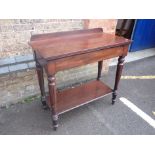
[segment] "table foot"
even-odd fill
[[[42,106],[44,110],[49,109],[49,107],[47,105],[46,101],[46,97],[42,96],[41,98]]]
[[[112,105],[114,105],[116,101],[117,94],[116,91],[113,91],[112,96]]]
[[[42,105],[42,108],[45,110],[49,110],[49,107],[46,105]]]
[[[54,115],[52,116],[53,122],[53,130],[56,131],[58,127],[58,115]]]

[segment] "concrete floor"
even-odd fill
[[[119,89],[117,98],[117,102],[115,105],[111,105],[111,95],[105,97],[101,99],[88,104],[79,108],[73,110],[64,114],[60,115],[59,120],[59,127],[57,132],[53,131],[52,128],[51,115],[49,110],[42,110],[40,101],[36,101],[32,103],[22,104],[18,104],[10,107],[6,109],[0,109],[0,134],[49,134],[53,135],[58,134],[64,134],[71,135],[75,134],[100,135],[105,134],[103,135],[134,134],[155,134],[155,129],[151,126],[139,116],[125,105],[118,99],[123,96],[133,103],[152,118],[155,120],[155,115],[151,112],[155,111],[155,79],[147,80],[133,79],[135,80],[127,79],[122,79],[119,85]],[[147,75],[155,75],[155,56],[147,58],[126,64],[123,71],[123,75],[132,75],[136,76]],[[108,75],[103,77],[103,81],[107,82],[112,88],[114,83],[114,73],[116,66],[111,67]]]

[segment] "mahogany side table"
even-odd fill
[[[96,29],[91,29],[71,31],[43,34],[33,35],[29,43],[33,50],[36,63],[36,67],[38,78],[41,94],[41,100],[44,107],[48,106],[52,112],[52,118],[54,130],[56,130],[58,126],[58,116],[63,113],[72,109],[93,101],[98,99],[108,94],[112,94],[112,104],[114,104],[116,100],[118,85],[121,75],[123,67],[124,59],[128,52],[128,47],[131,41],[122,37],[116,36],[111,34],[107,34],[103,32],[102,28],[94,28]],[[59,71],[76,67],[92,63],[98,62],[98,74],[96,79],[79,86],[73,88],[69,88],[59,91],[56,87],[56,83],[55,74]],[[115,57],[119,57],[117,67],[115,81],[114,89],[112,89],[104,83],[100,81],[103,60]],[[46,96],[44,85],[43,70],[44,68],[48,78],[49,96]]]

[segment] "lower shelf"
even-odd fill
[[[97,80],[94,81],[91,81],[87,83],[73,88],[69,88],[61,91],[57,91],[57,101],[56,112],[59,114],[63,113],[70,110],[80,106],[98,99],[106,95],[111,93],[112,91],[113,90],[102,82]],[[48,105],[50,106],[49,100],[49,96],[48,99]]]

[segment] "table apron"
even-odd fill
[[[123,55],[127,55],[127,48],[123,46],[119,47],[112,48],[96,51],[89,53],[82,54],[68,57],[63,58],[52,61],[47,64],[48,66],[48,73],[51,70],[56,73],[56,72],[80,66],[85,65],[92,63],[93,63],[107,59],[113,58],[116,57]]]

